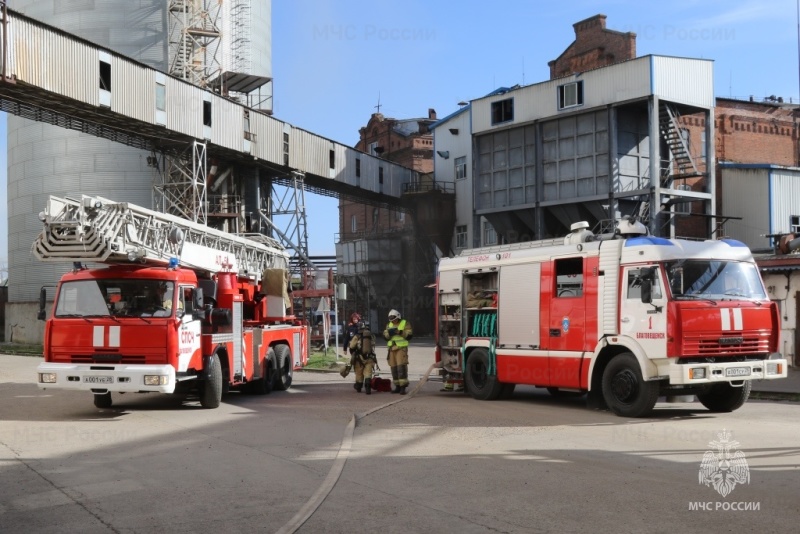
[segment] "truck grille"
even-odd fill
[[[76,364],[145,364],[146,360],[145,356],[141,355],[100,354],[93,354],[89,355],[70,355],[70,362]]]
[[[765,336],[760,336],[756,334],[751,335],[731,336],[723,336],[718,335],[688,335],[684,338],[683,345],[683,353],[685,356],[698,355],[709,356],[765,353],[769,351],[769,338]]]

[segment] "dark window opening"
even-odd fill
[[[330,149],[329,154],[329,168],[331,169],[335,169],[335,151]]]
[[[205,101],[203,103],[203,126],[211,126],[212,122],[211,102]]]
[[[360,158],[356,158],[355,161],[355,176],[360,179],[361,173],[361,162]]]
[[[573,297],[579,297],[583,295],[583,258],[579,257],[555,260],[555,296],[564,298]]]
[[[496,102],[491,104],[491,119],[492,124],[496,124],[513,120],[513,99],[508,99]]]
[[[99,66],[99,88],[103,90],[111,91],[111,64],[107,62],[100,61]]]

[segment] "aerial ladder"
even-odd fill
[[[117,202],[100,197],[83,195],[79,198],[62,198],[51,195],[45,209],[39,216],[45,227],[33,244],[33,253],[39,261],[117,264],[137,263],[154,266],[167,266],[176,259],[180,266],[192,269],[199,273],[234,272],[258,283],[266,269],[287,269],[289,255],[278,241],[262,234],[234,235],[174,216],[154,211],[126,202]]]

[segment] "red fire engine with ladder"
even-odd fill
[[[288,253],[275,241],[263,235],[242,237],[127,203],[119,203],[97,197],[82,196],[78,199],[51,197],[45,210],[40,215],[45,227],[33,245],[34,256],[45,262],[73,262],[74,269],[62,277],[56,289],[52,312],[46,322],[44,334],[44,362],[37,367],[39,388],[92,391],[96,407],[111,407],[111,394],[142,392],[179,393],[198,392],[202,407],[218,408],[224,391],[234,387],[257,395],[290,388],[294,369],[307,363],[308,330],[288,314],[287,279]],[[44,287],[40,296],[40,319],[46,319]],[[102,264],[88,269],[84,263]]]
[[[641,223],[624,219],[617,222],[614,234],[594,235],[586,222],[573,224],[566,238],[473,249],[440,261],[437,280],[437,359],[447,388],[461,389],[462,384],[475,399],[490,400],[510,396],[517,383],[545,387],[554,395],[589,395],[590,406],[607,407],[620,416],[639,417],[651,412],[659,396],[675,397],[693,395],[712,412],[728,412],[743,406],[750,394],[751,381],[787,377],[787,362],[778,351],[780,323],[777,305],[769,300],[751,252],[743,243],[731,239],[698,241],[652,237]]]

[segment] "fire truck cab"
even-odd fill
[[[517,383],[545,387],[554,395],[589,395],[591,404],[606,406],[621,416],[639,417],[651,412],[659,396],[695,395],[712,412],[737,410],[748,399],[752,380],[785,378],[788,364],[778,351],[779,321],[777,306],[770,302],[751,253],[743,243],[733,240],[695,241],[648,236],[643,224],[620,221],[614,234],[594,235],[585,223],[576,223],[567,238],[467,250],[457,257],[440,260],[437,285],[438,327],[437,359],[441,361],[445,384],[462,385],[475,398],[487,400],[510,396]]]

